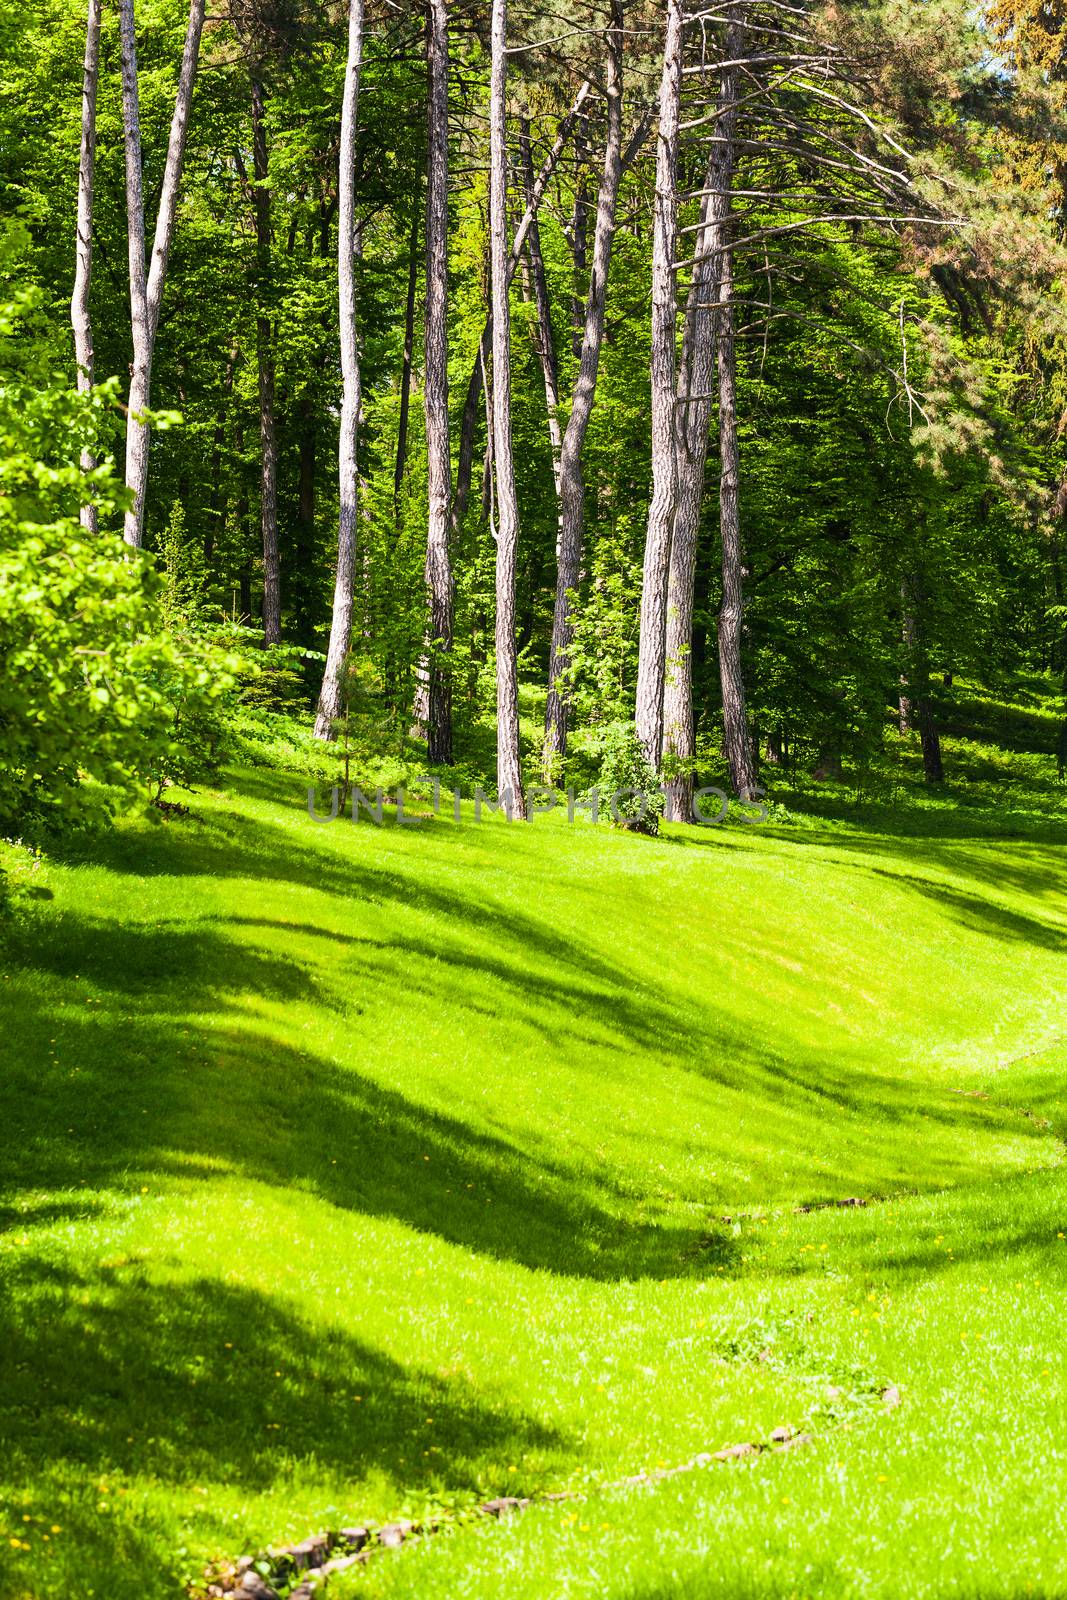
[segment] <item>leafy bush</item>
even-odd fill
[[[600,760],[599,774],[592,791],[598,795],[601,814],[617,826],[656,837],[665,807],[665,798],[656,773],[646,756],[631,722],[615,721],[604,725],[597,731]]]
[[[118,532],[89,533],[79,522],[81,504],[95,501],[103,524],[116,520],[127,498],[109,460],[87,472],[79,464],[82,447],[96,447],[111,429],[115,385],[101,384],[89,398],[73,393],[53,371],[48,327],[37,290],[9,288],[0,309],[0,831],[25,837],[102,820],[150,781],[158,796],[164,784],[192,774],[208,744],[211,708],[234,683],[229,658],[207,640],[167,629],[167,587],[145,555],[126,549]],[[0,282],[25,243],[17,228],[0,236]]]

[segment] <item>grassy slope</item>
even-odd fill
[[[1067,1595],[1067,1381],[1062,1358],[1067,1182],[1063,1167],[1067,898],[1064,836],[1051,829],[1000,842],[955,816],[909,827],[678,832],[657,843],[540,819],[534,826],[318,827],[305,816],[299,781],[255,775],[198,804],[195,820],[117,834],[101,863],[52,867],[55,901],[15,925],[0,986],[5,1108],[0,1324],[2,1596],[173,1596],[207,1558],[360,1518],[611,1478],[809,1421],[816,1448],[527,1515],[516,1525],[446,1536],[377,1565],[358,1591],[412,1596],[764,1594]],[[795,1212],[797,1203],[855,1194],[882,1199],[867,1210]],[[887,1413],[876,1395],[891,1380],[905,1404]]]

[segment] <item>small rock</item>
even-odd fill
[[[239,1557],[236,1563],[236,1570],[239,1575],[249,1570],[254,1564],[254,1557],[250,1555],[246,1555]]]
[[[320,1567],[326,1559],[329,1548],[329,1539],[326,1534],[312,1536],[289,1548],[289,1554],[294,1562],[298,1571]]]
[[[369,1557],[369,1551],[364,1551],[341,1557],[336,1557],[326,1562],[321,1571],[324,1576],[340,1572],[362,1564],[366,1563]]]
[[[693,1458],[690,1464],[691,1468],[702,1468],[711,1464],[714,1459],[713,1454],[704,1452],[697,1455]]]
[[[250,1569],[245,1571],[240,1580],[237,1591],[243,1596],[252,1597],[252,1600],[278,1600],[276,1593],[257,1571]]]
[[[318,1585],[311,1579],[305,1581],[290,1591],[289,1600],[313,1600],[318,1590]]]
[[[370,1538],[370,1530],[365,1526],[342,1528],[339,1537],[341,1542],[356,1550],[362,1549],[368,1542]]]
[[[743,1442],[726,1447],[715,1453],[713,1459],[720,1461],[726,1461],[742,1459],[760,1454],[761,1446],[756,1442]]]
[[[778,1452],[811,1445],[814,1441],[811,1435],[801,1433],[799,1434],[794,1434],[782,1441],[777,1447]]]
[[[895,1385],[889,1385],[882,1392],[881,1398],[884,1406],[888,1409],[892,1409],[901,1405],[902,1401],[902,1396],[899,1388]]]
[[[529,1500],[516,1497],[504,1496],[483,1503],[479,1508],[483,1513],[501,1518],[509,1515],[515,1511],[523,1509],[529,1504]]]
[[[382,1546],[388,1548],[397,1548],[407,1539],[414,1530],[414,1524],[409,1521],[403,1521],[383,1526],[378,1535],[378,1543]]]
[[[780,1444],[784,1443],[793,1437],[795,1431],[788,1425],[780,1425],[773,1430],[769,1436],[772,1443],[776,1444]]]

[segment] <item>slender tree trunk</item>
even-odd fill
[[[394,500],[398,508],[407,456],[414,342],[414,329],[417,281],[419,218],[419,206],[414,208],[409,244],[408,276],[405,315],[405,337],[403,353],[397,443],[394,477]]]
[[[144,204],[134,0],[120,0],[120,20],[130,296],[133,356],[128,404],[126,451],[126,485],[133,495],[133,505],[125,514],[124,537],[129,546],[142,546],[148,467],[149,429],[143,415],[149,404],[153,352],[174,229],[191,104],[205,11],[205,0],[191,0],[177,95],[170,130],[150,267],[146,269]]]
[[[239,354],[239,346],[236,338],[231,347],[224,373],[213,438],[211,464],[211,491],[208,504],[208,516],[203,545],[205,565],[209,567],[213,561],[216,547],[226,521],[226,496],[222,485],[223,454],[225,446],[227,417]]]
[[[358,495],[358,429],[361,399],[361,386],[357,334],[355,269],[355,162],[358,107],[362,61],[364,0],[350,0],[347,63],[343,95],[338,175],[338,285],[342,380],[342,406],[339,442],[339,480],[340,506],[337,563],[330,638],[315,727],[316,738],[332,739],[345,707],[345,675],[351,640],[356,562]]]
[[[559,480],[560,531],[557,566],[557,580],[550,654],[543,765],[545,779],[549,782],[565,756],[572,697],[566,681],[573,631],[571,612],[573,593],[579,584],[584,534],[585,486],[582,462],[585,440],[594,404],[604,332],[607,289],[616,225],[617,198],[622,175],[623,19],[621,0],[612,0],[608,33],[605,84],[607,115],[604,162],[599,187],[591,266],[580,351],[579,369],[571,409],[561,448]]]
[[[77,385],[79,393],[90,393],[94,382],[94,351],[89,297],[90,293],[93,240],[93,202],[96,132],[96,115],[102,0],[89,0],[84,58],[80,157],[79,171],[75,278],[71,306],[71,317],[77,367]],[[80,515],[81,526],[91,534],[97,533],[98,519],[95,503],[82,504]],[[80,464],[83,473],[90,473],[97,463],[92,452],[87,448],[81,452]]]
[[[293,612],[297,639],[306,645],[314,639],[317,613],[317,595],[315,549],[315,530],[318,451],[318,431],[313,380],[303,386],[298,405],[299,442],[298,449],[297,535],[294,556]],[[297,573],[301,576],[298,584],[294,579]]]
[[[914,615],[910,608],[910,601],[907,579],[901,582],[902,622],[902,638],[910,665],[916,641],[916,627]],[[908,689],[909,680],[907,672],[901,674],[898,707],[900,736],[905,739],[911,734],[913,722],[913,705]]]
[[[757,785],[752,743],[747,719],[742,661],[743,615],[743,549],[740,522],[740,471],[737,408],[735,322],[733,299],[733,258],[729,246],[730,223],[726,219],[719,278],[718,345],[719,392],[720,510],[720,533],[722,564],[722,598],[719,615],[718,646],[725,751],[733,789],[741,800],[750,800]],[[728,57],[740,52],[741,44],[736,5],[731,8],[727,48]],[[731,209],[730,195],[726,196],[726,206]]]
[[[536,318],[536,350],[542,370],[557,508],[560,497],[560,461],[562,433],[559,417],[559,371],[552,324],[550,299],[541,246],[539,225],[535,214],[530,225],[526,246]],[[535,177],[533,164],[529,117],[524,114],[520,121],[520,149],[524,189],[527,208],[532,206]]]
[[[511,429],[510,317],[509,288],[514,267],[509,270],[507,231],[507,153],[506,136],[507,0],[492,0],[490,108],[490,223],[493,330],[493,369],[492,402],[497,510],[496,608],[497,776],[498,795],[509,805],[509,813],[523,819],[525,812],[520,756],[516,640],[515,589],[519,519]]]
[[[584,139],[579,134],[575,142],[578,165],[570,232],[574,276],[571,298],[571,336],[572,352],[575,360],[580,360],[584,335],[585,309],[580,287],[586,284],[588,260],[589,185],[585,159],[586,152]]]
[[[907,680],[908,700],[917,718],[923,758],[924,777],[927,784],[939,784],[945,781],[940,737],[931,695],[931,675],[924,614],[924,585],[920,574],[909,572],[902,581],[902,596],[904,619],[904,636],[907,652]]]
[[[660,91],[652,270],[652,338],[651,361],[652,417],[652,496],[649,510],[643,573],[635,721],[637,736],[650,763],[658,770],[661,760],[665,671],[667,588],[677,483],[675,445],[676,360],[676,284],[673,264],[677,237],[677,163],[679,132],[683,21],[682,0],[667,0],[665,45]]]
[[[678,388],[677,435],[680,443],[678,497],[671,549],[666,629],[666,680],[664,694],[664,752],[687,764],[665,782],[667,820],[692,821],[693,779],[692,765],[695,755],[695,722],[693,706],[692,644],[697,549],[704,492],[715,358],[716,305],[720,299],[726,229],[734,161],[736,71],[728,68],[722,73],[715,138],[706,171],[700,228],[694,254],[694,267],[688,296]],[[728,60],[737,55],[736,29],[731,28],[725,45]]]
[[[269,161],[265,120],[265,89],[260,75],[254,70],[251,81],[254,186],[253,195],[256,234],[257,298],[256,332],[261,451],[260,502],[263,564],[263,630],[265,646],[277,644],[281,639],[280,564],[277,507],[277,450],[275,412],[275,370],[272,323],[267,301],[271,262],[271,202],[269,188]]]
[[[450,520],[453,533],[459,528],[466,513],[470,493],[484,370],[489,361],[493,343],[493,315],[490,307],[468,382],[461,421],[455,491]],[[549,183],[581,111],[591,91],[591,86],[587,80],[581,86],[570,110],[561,122],[553,145],[541,167],[534,188],[533,202],[527,205],[512,242],[507,275],[510,284],[524,248],[531,223],[538,211]]]
[[[449,416],[447,314],[448,147],[448,0],[431,0],[426,37],[428,74],[428,174],[426,216],[426,276],[424,401],[428,471],[428,520],[425,576],[429,626],[428,648],[420,669],[421,700],[417,707],[426,734],[428,758],[432,764],[452,764],[452,686],[449,656],[453,640],[454,589],[450,553],[451,468]]]

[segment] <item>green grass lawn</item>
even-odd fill
[[[338,1596],[590,1596],[1067,1596],[1066,1241],[1067,828],[1049,823],[1000,838],[964,811],[868,815],[830,825],[668,831],[658,842],[559,821],[317,826],[306,814],[302,779],[254,771],[167,825],[132,824],[49,867],[50,902],[33,902],[6,928],[0,1002],[4,1127],[0,1251],[0,1595],[135,1600],[181,1595],[209,1561],[348,1523],[471,1505],[487,1496],[583,1488],[588,1497],[441,1534],[336,1582]],[[810,1431],[812,1446],[620,1491],[609,1481],[768,1434],[781,1423]],[[798,1210],[855,1195],[866,1208]]]

